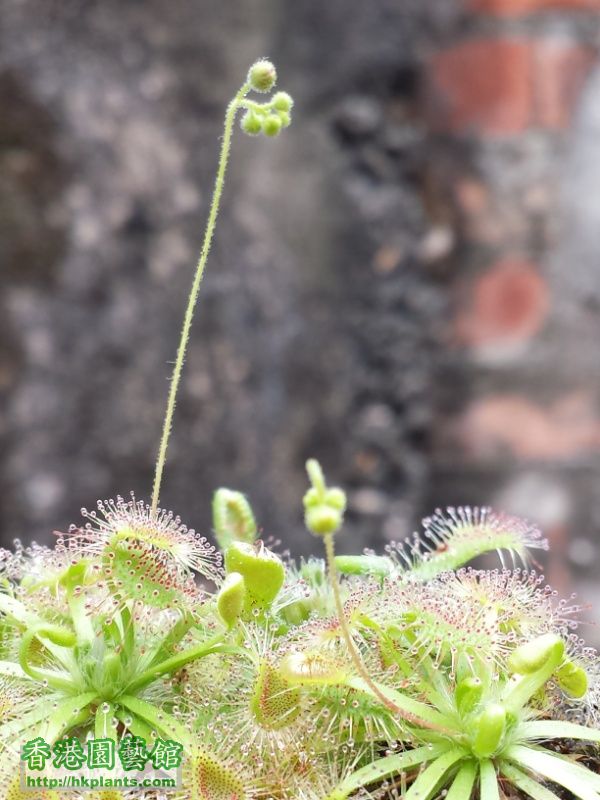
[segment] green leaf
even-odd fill
[[[430,727],[444,732],[453,727],[452,722],[444,715],[426,704],[408,697],[382,684],[373,682],[377,689],[389,700],[397,706],[404,712],[412,717],[414,724],[421,724],[425,727]],[[363,679],[355,677],[347,680],[347,685],[378,699],[369,686]]]
[[[446,800],[470,800],[473,788],[477,775],[477,764],[473,760],[464,764],[460,769],[456,776],[446,797]]]
[[[530,777],[513,765],[504,762],[501,767],[502,774],[506,778],[515,786],[535,800],[561,800],[557,795]]]
[[[394,774],[414,767],[431,760],[449,749],[445,743],[431,747],[425,746],[406,752],[382,758],[356,771],[349,776],[328,796],[327,800],[344,800],[356,790]]]
[[[157,731],[161,730],[169,737],[186,746],[190,743],[190,735],[184,726],[171,715],[148,702],[132,696],[126,695],[119,698],[120,704],[140,717],[151,725]]]
[[[600,731],[583,726],[568,722],[545,720],[520,723],[515,736],[525,739],[558,739],[562,738],[575,739],[600,743]]]
[[[12,735],[19,734],[37,724],[43,720],[48,718],[49,710],[48,703],[54,702],[54,698],[52,696],[45,698],[45,703],[38,706],[20,717],[0,726],[0,742],[7,741]]]
[[[500,796],[495,767],[491,760],[486,760],[480,763],[480,796],[481,800],[499,800]]]
[[[42,726],[40,730],[40,734],[50,745],[55,741],[65,732],[75,727],[88,719],[91,714],[90,704],[98,699],[96,692],[89,692],[68,699],[59,704],[57,708],[52,712],[47,721],[47,727]]]
[[[554,651],[550,653],[548,659],[540,669],[530,674],[525,675],[516,680],[511,681],[507,686],[502,701],[508,712],[513,713],[515,715],[526,705],[529,700],[551,677],[563,659],[563,653],[558,646]]]
[[[164,674],[176,672],[189,663],[211,654],[218,653],[236,653],[240,651],[238,647],[222,644],[224,634],[220,633],[207,642],[201,644],[184,651],[179,652],[162,662],[151,667],[131,682],[127,687],[128,692],[134,692],[153,682]]]
[[[348,575],[373,575],[379,577],[386,577],[393,571],[394,567],[393,563],[390,558],[385,556],[369,555],[340,555],[335,557],[335,565],[339,572]]]
[[[219,488],[214,494],[212,503],[213,525],[217,541],[221,550],[225,551],[233,541],[240,541],[253,544],[257,537],[257,526],[252,509],[247,499],[242,493],[224,488]]]
[[[547,752],[522,746],[513,746],[505,754],[506,758],[529,770],[537,773],[568,790],[582,800],[599,800],[598,791],[600,787],[600,777],[595,775],[589,770],[576,764],[557,757]]]
[[[119,708],[115,713],[116,718],[120,720],[129,731],[135,736],[142,738],[147,743],[151,743],[155,729],[145,722],[138,716],[135,714]]]
[[[438,757],[413,783],[405,796],[405,800],[428,800],[438,790],[443,779],[448,772],[456,762],[465,757],[465,753],[458,748],[454,748]],[[487,798],[482,798],[482,800],[487,800]]]

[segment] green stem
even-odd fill
[[[431,722],[401,707],[388,696],[370,677],[364,665],[352,638],[341,599],[340,588],[335,561],[335,550],[333,534],[326,534],[324,540],[329,579],[334,599],[341,632],[353,664],[362,680],[374,697],[378,700],[390,711],[406,721],[430,729],[445,732],[444,727]],[[325,484],[320,467],[314,461],[312,466],[308,466],[309,474],[314,487]]]
[[[152,512],[156,513],[159,501],[162,480],[178,390],[192,324],[193,316],[213,237],[228,163],[235,116],[246,95],[250,90],[250,84],[245,82],[229,105],[225,116],[224,129],[217,173],[211,204],[202,247],[187,305],[170,386],[155,472],[152,499]]]

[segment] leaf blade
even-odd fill
[[[481,800],[500,800],[498,781],[495,768],[493,762],[489,759],[482,762],[480,766],[480,790]]]
[[[433,759],[447,749],[445,745],[439,745],[433,748],[425,746],[403,753],[385,757],[374,762],[356,771],[342,781],[328,797],[327,800],[345,800],[354,791],[394,773],[414,767]]]
[[[446,796],[446,800],[470,800],[473,788],[477,775],[477,767],[476,762],[472,761],[464,764],[459,770]]]
[[[428,800],[439,787],[440,783],[448,772],[457,761],[464,757],[464,752],[457,748],[453,748],[437,758],[415,781],[411,786],[405,796],[405,800]]]

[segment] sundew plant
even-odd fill
[[[0,796],[6,800],[79,798],[85,794],[48,786],[32,793],[20,783],[25,742],[87,742],[94,737],[121,743],[135,740],[176,742],[183,749],[182,786],[173,790],[100,788],[87,795],[92,800],[171,797],[175,800],[339,800],[365,798],[420,800],[600,799],[600,659],[576,634],[578,609],[572,598],[563,602],[527,564],[530,549],[547,547],[535,525],[485,509],[455,508],[425,519],[422,533],[377,555],[335,556],[335,539],[342,534],[346,498],[342,489],[329,486],[317,461],[309,461],[304,509],[306,528],[321,541],[322,557],[294,563],[262,542],[249,500],[234,490],[218,488],[212,501],[215,546],[158,504],[168,444],[194,311],[216,223],[236,117],[245,134],[275,136],[290,124],[292,100],[286,92],[271,93],[277,78],[271,62],[257,61],[227,109],[213,200],[175,362],[150,503],[132,497],[100,502],[50,548],[35,544],[0,553]],[[466,565],[478,556],[496,551],[500,560],[497,570],[478,570]],[[263,102],[251,98],[251,91],[269,94]]]

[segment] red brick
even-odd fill
[[[526,41],[512,40],[477,39],[465,42],[447,49],[434,56],[431,67],[433,113],[443,128],[462,131],[470,129],[496,134],[508,134],[520,132],[531,124],[533,104],[530,47]]]
[[[518,16],[550,9],[575,10],[600,10],[600,0],[469,0],[468,7],[472,10],[485,12],[505,16]]]
[[[457,323],[458,338],[463,343],[476,346],[517,342],[527,340],[538,332],[544,323],[550,303],[549,292],[547,284],[534,265],[520,259],[504,259],[492,266],[475,282],[467,307],[460,316]]]
[[[449,131],[482,133],[493,136],[516,134],[537,125],[555,129],[562,129],[568,124],[575,102],[596,57],[593,49],[551,39],[515,38],[494,39],[487,37],[466,41],[441,51],[433,57],[430,67],[430,78],[428,98],[433,126]]]
[[[574,105],[597,56],[591,48],[568,46],[558,41],[549,39],[538,43],[531,53],[534,63],[535,85],[535,116],[537,124],[547,128],[558,129],[568,127]]]
[[[574,392],[566,395],[548,406],[540,405],[519,394],[501,394],[482,398],[474,402],[459,419],[453,430],[459,444],[468,454],[477,458],[495,458],[508,453],[518,458],[540,460],[568,459],[600,450],[600,424],[593,398],[587,392]]]

